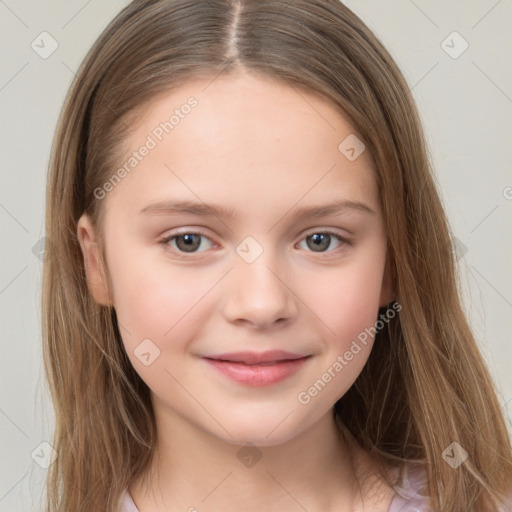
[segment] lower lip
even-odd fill
[[[255,387],[260,387],[274,384],[284,380],[292,375],[302,368],[309,356],[303,358],[292,360],[285,360],[268,365],[247,365],[243,363],[229,361],[225,361],[203,358],[206,362],[228,377],[238,382]]]

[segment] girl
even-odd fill
[[[47,512],[82,511],[132,512],[246,510],[494,512],[512,506],[512,448],[494,387],[461,308],[451,236],[430,169],[419,118],[404,79],[388,52],[359,18],[337,0],[207,0],[136,0],[120,12],[89,51],[66,100],[53,146],[47,188],[46,235],[56,248],[44,267],[43,320],[45,365],[56,412],[55,450],[59,454],[48,475]]]

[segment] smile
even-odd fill
[[[300,370],[311,356],[306,356],[293,359],[281,359],[279,360],[249,363],[245,362],[210,358],[206,357],[203,358],[209,365],[227,377],[240,383],[251,386],[256,387],[268,386],[282,381],[291,376]]]

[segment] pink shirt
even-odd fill
[[[426,471],[411,466],[410,468],[405,467],[403,472],[401,480],[395,488],[396,493],[387,512],[431,512],[430,501],[428,497],[421,494],[422,489],[426,481]],[[122,497],[119,512],[139,512],[139,511],[128,492],[126,490]]]
[[[429,497],[426,495],[427,475],[425,470],[417,466],[404,466],[401,475],[401,479],[394,489],[396,493],[387,512],[430,512],[431,510]]]

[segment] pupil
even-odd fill
[[[192,234],[185,234],[177,237],[176,242],[177,246],[182,250],[184,249],[187,252],[192,252],[199,247],[200,243],[198,235]],[[198,239],[194,240],[194,238],[195,237]],[[179,242],[182,241],[182,243]]]
[[[323,249],[327,248],[329,246],[330,236],[331,235],[323,234],[315,234],[310,236],[314,243],[313,242],[313,247],[309,247],[311,248],[318,249],[318,248]]]

